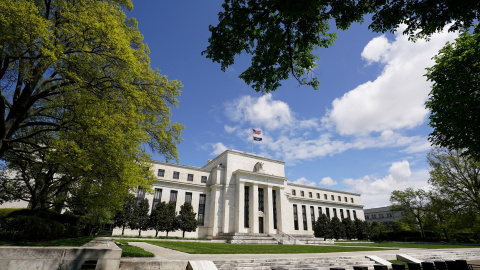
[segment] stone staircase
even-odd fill
[[[244,259],[217,261],[213,261],[218,270],[274,270],[319,270],[328,270],[332,267],[343,267],[347,269],[353,269],[353,266],[358,265],[366,266],[370,269],[374,269],[374,262],[362,256],[342,257],[337,257],[333,256],[328,258],[291,258],[279,259],[281,258],[273,259]]]
[[[313,235],[291,235],[302,243],[308,245],[330,244],[333,244],[334,241],[332,240],[328,240],[324,241],[323,238],[317,238]]]
[[[439,250],[434,251],[430,252],[414,253],[405,253],[408,255],[417,259],[421,261],[431,261],[440,260],[444,261],[449,260],[480,260],[480,248],[478,249],[471,249],[467,250],[463,249],[445,251]]]
[[[278,241],[273,237],[267,234],[249,233],[222,233],[220,234],[213,239],[218,240],[226,240],[228,244],[229,243],[234,244],[278,244]]]

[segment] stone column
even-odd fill
[[[249,221],[250,233],[257,233],[259,232],[258,227],[258,184],[254,183],[253,183],[252,187],[251,185],[250,198]]]
[[[208,208],[209,206],[209,210],[205,209],[205,213],[206,217],[205,222],[205,226],[209,226],[211,228],[210,231],[211,236],[217,236],[218,232],[219,216],[219,207],[218,202],[222,201],[221,200],[221,191],[219,186],[215,185],[213,186],[212,186],[210,190],[210,194],[208,194],[207,195],[207,200],[209,203]],[[209,195],[210,195],[210,198],[208,198]],[[207,209],[207,204],[206,207]]]
[[[264,213],[265,229],[265,233],[270,234],[271,234],[275,233],[274,229],[273,210],[273,205],[272,186],[269,185],[265,190],[266,194],[264,194],[265,202]]]
[[[236,200],[235,223],[235,232],[243,232],[244,230],[244,196],[245,184],[238,179],[237,180]]]

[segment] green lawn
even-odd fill
[[[359,246],[368,247],[375,247],[398,248],[414,248],[435,249],[441,249],[464,248],[480,248],[480,246],[468,245],[463,245],[441,244],[429,244],[407,243],[395,243],[391,242],[393,243],[335,243],[335,246],[350,246],[361,247]]]
[[[154,254],[144,250],[144,249],[135,246],[125,245],[120,245],[122,246],[118,246],[122,249],[122,257],[154,257]]]
[[[145,241],[137,240],[139,241],[191,254],[266,254],[299,253],[324,253],[341,252],[364,251],[380,250],[378,248],[366,247],[345,247],[329,245],[323,246],[295,245],[256,245],[238,244],[216,243],[189,242],[175,241]]]
[[[81,246],[89,242],[95,238],[97,237],[95,236],[84,236],[84,237],[61,239],[39,242],[16,241],[0,241],[0,246],[69,246],[76,247]]]

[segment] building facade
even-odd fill
[[[404,215],[402,211],[392,211],[390,206],[385,206],[387,207],[382,207],[366,209],[364,210],[365,220],[369,223],[371,223],[375,221],[380,222],[390,222],[396,220],[400,220]]]
[[[285,176],[284,162],[248,153],[232,150],[227,150],[201,168],[161,162],[153,162],[150,169],[154,170],[157,179],[153,189],[153,194],[146,194],[141,191],[137,194],[137,198],[147,198],[152,210],[160,201],[175,201],[178,213],[182,204],[187,201],[191,203],[197,215],[199,226],[195,232],[186,233],[186,237],[212,238],[224,233],[257,233],[276,234],[285,233],[295,235],[313,234],[313,225],[319,215],[324,213],[331,218],[335,216],[341,219],[345,218],[365,220],[360,194],[313,187],[290,183]],[[125,234],[138,235],[138,231],[125,230]],[[168,236],[181,236],[181,232],[170,232]],[[121,234],[121,230],[117,228],[113,230],[114,235]],[[154,231],[142,232],[142,235],[154,235]]]

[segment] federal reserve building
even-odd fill
[[[363,207],[360,194],[333,190],[296,184],[289,182],[285,175],[285,162],[235,150],[227,150],[214,159],[208,161],[202,168],[154,161],[150,167],[154,172],[157,179],[154,185],[152,194],[145,193],[141,189],[136,195],[138,199],[148,198],[150,211],[161,201],[175,201],[177,213],[184,202],[190,202],[197,214],[198,226],[196,232],[187,232],[185,236],[195,238],[233,238],[237,235],[274,235],[278,234],[299,235],[313,235],[313,227],[316,220],[321,214],[326,214],[330,218],[337,217],[341,220],[347,218],[364,220]],[[182,231],[170,232],[168,236],[182,236]],[[132,231],[126,229],[124,234],[138,235],[138,230]],[[142,236],[155,235],[154,230],[142,232]],[[114,228],[113,235],[121,234],[121,228]]]

